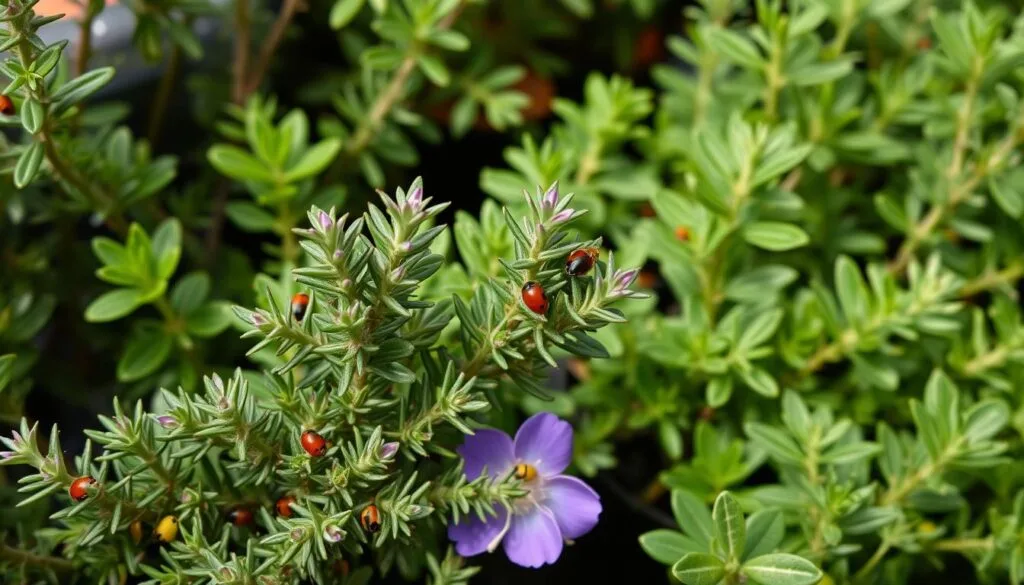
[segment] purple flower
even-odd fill
[[[334,223],[329,214],[323,211],[320,211],[318,217],[319,222],[323,230],[330,230]]]
[[[6,460],[11,458],[15,456],[16,454],[15,452],[9,451],[0,451],[0,460]]]
[[[449,525],[447,536],[456,543],[456,551],[463,557],[494,551],[503,541],[506,554],[514,564],[535,568],[556,561],[562,552],[563,541],[575,539],[587,533],[596,525],[602,508],[598,494],[579,479],[561,474],[571,462],[573,431],[568,423],[549,413],[540,413],[529,418],[519,429],[514,440],[499,430],[483,429],[468,437],[457,452],[464,458],[466,477],[471,480],[480,476],[486,466],[489,476],[502,479],[515,470],[528,494],[513,501],[511,511],[497,506],[497,516],[482,520],[474,515],[464,517],[459,523]]]

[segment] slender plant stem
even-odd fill
[[[870,574],[874,569],[882,560],[892,545],[891,541],[887,538],[882,540],[875,552],[863,566],[852,577],[851,582],[856,584],[861,581]]]
[[[985,538],[958,538],[942,540],[935,542],[932,546],[933,550],[948,552],[957,552],[980,551],[989,550],[995,546],[992,536]]]
[[[336,180],[348,161],[357,160],[360,154],[368,147],[383,125],[387,117],[395,106],[404,95],[409,78],[413,72],[423,47],[418,42],[412,42],[407,46],[405,55],[385,89],[376,97],[366,116],[361,119],[352,136],[338,158],[325,175],[325,181],[329,183]],[[445,30],[454,25],[464,5],[461,4],[439,22],[436,28],[438,31]]]
[[[1001,286],[1013,283],[1024,277],[1024,262],[1015,261],[1003,269],[995,272],[989,271],[967,282],[961,289],[960,293],[962,297],[970,297],[985,291],[997,288]]]
[[[28,565],[42,569],[49,569],[61,572],[66,572],[71,571],[75,568],[71,561],[63,558],[45,555],[36,554],[29,551],[9,546],[5,544],[0,544],[0,558],[16,565]]]
[[[151,111],[147,137],[152,147],[158,142],[161,132],[164,118],[169,101],[170,95],[174,87],[181,58],[181,50],[178,45],[174,44],[167,61]]]
[[[236,0],[235,11],[235,29],[234,56],[232,74],[232,101],[240,106],[246,99],[246,83],[248,71],[250,39],[250,13],[248,0]]]
[[[281,41],[287,28],[299,6],[299,0],[284,0],[281,9],[267,37],[262,44],[258,58],[251,71],[247,72],[247,81],[244,87],[246,97],[259,88],[268,69],[273,56]]]
[[[88,0],[83,5],[84,17],[79,21],[80,29],[80,35],[75,62],[75,68],[74,70],[76,78],[82,75],[88,70],[88,63],[91,57],[92,43],[92,27],[94,19],[96,15],[91,13],[88,8]]]

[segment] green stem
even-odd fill
[[[178,45],[174,44],[168,58],[166,67],[163,73],[151,111],[147,136],[151,146],[155,146],[159,139],[170,95],[173,89],[180,63],[182,50]],[[186,24],[192,21],[187,19]]]
[[[367,113],[360,121],[341,154],[325,175],[325,182],[329,183],[337,179],[347,161],[356,160],[375,138],[392,110],[405,93],[409,78],[415,69],[417,61],[424,47],[415,41],[407,45],[404,57],[384,90],[377,96]],[[461,4],[437,24],[436,31],[443,31],[454,25],[462,8]]]
[[[35,554],[29,551],[12,547],[5,544],[0,544],[0,557],[10,563],[16,565],[31,566],[43,569],[48,569],[60,572],[65,572],[72,571],[74,567],[73,563],[66,559],[52,556]]]
[[[874,553],[864,565],[854,575],[851,580],[852,583],[857,583],[867,577],[882,560],[892,545],[890,539],[883,539]]]
[[[960,293],[962,297],[970,297],[985,291],[997,288],[1017,281],[1024,277],[1024,262],[1015,261],[1002,270],[994,272],[988,271],[969,281],[962,287]]]
[[[994,539],[990,536],[986,538],[958,538],[941,540],[936,542],[931,546],[934,550],[948,552],[958,552],[962,553],[970,551],[986,551],[992,549],[995,545]]]

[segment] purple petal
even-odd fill
[[[553,215],[550,221],[552,224],[556,224],[561,223],[567,221],[572,217],[576,210],[570,209],[565,209]]]
[[[514,452],[516,459],[534,465],[543,476],[551,476],[559,474],[566,469],[571,461],[572,455],[573,429],[569,424],[550,413],[538,413],[525,421],[516,434]]]
[[[550,208],[554,208],[556,206],[558,199],[558,182],[556,181],[551,185],[545,193],[542,201],[543,205]]]
[[[508,512],[501,506],[496,508],[497,516],[488,516],[485,521],[473,514],[463,517],[459,524],[450,524],[448,528],[448,538],[455,542],[455,549],[460,556],[467,557],[483,553],[499,539],[506,526],[508,518]]]
[[[526,514],[513,516],[509,531],[504,540],[504,549],[509,559],[517,565],[533,568],[555,562],[561,554],[563,546],[563,539],[557,523],[550,511],[538,505]]]
[[[548,479],[543,486],[547,497],[545,504],[551,511],[564,538],[569,539],[574,539],[584,535],[594,528],[598,521],[602,508],[598,494],[587,484],[575,477],[561,475]]]
[[[488,467],[488,472],[491,477],[504,476],[514,464],[515,460],[512,439],[505,433],[495,429],[480,429],[475,431],[474,435],[467,436],[462,446],[456,450],[465,462],[464,472],[467,478],[472,481],[481,475],[484,466]]]

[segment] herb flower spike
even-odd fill
[[[522,566],[535,568],[556,561],[561,553],[564,540],[572,540],[589,532],[597,523],[602,507],[597,493],[579,479],[561,474],[571,462],[573,431],[568,423],[549,413],[540,413],[528,419],[517,432],[514,440],[500,430],[482,429],[467,438],[458,451],[465,461],[465,474],[470,481],[476,478],[486,469],[493,478],[503,478],[513,473],[522,480],[526,495],[514,501],[510,510],[499,507],[496,515],[482,520],[476,516],[467,516],[459,523],[449,525],[448,535],[456,544],[456,551],[464,557],[494,551],[501,542],[510,561]]]

